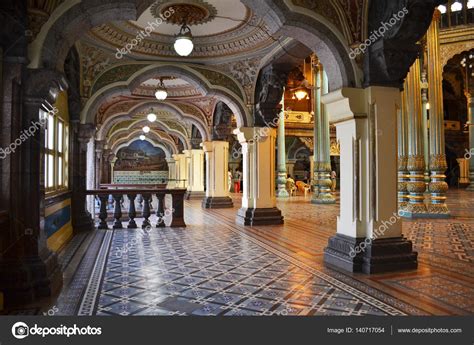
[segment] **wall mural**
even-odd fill
[[[117,160],[114,167],[114,171],[168,171],[168,165],[167,165],[165,152],[161,148],[155,147],[147,141],[137,140],[130,144],[128,147],[120,149],[117,154]]]

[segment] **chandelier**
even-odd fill
[[[174,48],[177,54],[184,57],[190,55],[193,50],[194,46],[192,39],[191,29],[186,25],[185,21],[181,27],[180,32],[177,34],[174,45]]]
[[[160,78],[160,82],[156,90],[155,95],[156,99],[160,101],[164,101],[168,96],[167,90],[166,89],[164,85],[163,78]]]

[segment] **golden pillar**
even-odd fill
[[[405,87],[406,91],[406,100],[408,119],[408,152],[407,169],[409,172],[409,180],[407,184],[408,197],[409,201],[401,214],[406,217],[415,218],[426,217],[427,211],[424,201],[424,193],[426,189],[424,181],[425,162],[424,158],[423,135],[423,129],[421,93],[420,61],[418,58],[411,67],[406,79]]]
[[[427,33],[427,64],[429,89],[428,89],[430,105],[430,117],[429,121],[430,127],[430,133],[429,137],[430,147],[430,169],[431,173],[430,177],[429,190],[431,198],[428,208],[429,213],[442,217],[449,217],[450,213],[446,203],[446,194],[448,190],[448,186],[445,180],[445,172],[447,168],[445,149],[444,124],[444,117],[442,91],[442,67],[440,61],[439,26],[440,16],[440,12],[436,9],[430,26]]]
[[[399,210],[405,210],[409,200],[409,194],[407,190],[407,184],[409,180],[409,177],[407,169],[408,151],[408,137],[407,139],[408,132],[407,121],[408,121],[406,100],[407,98],[407,89],[406,85],[401,93],[402,105],[397,111],[398,141],[398,204]]]

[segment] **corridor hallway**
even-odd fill
[[[474,197],[472,193],[454,190],[449,192],[448,200],[454,217],[450,219],[403,221],[403,233],[411,241],[418,252],[419,268],[415,271],[370,275],[342,273],[323,266],[323,250],[328,240],[336,231],[336,221],[339,205],[314,206],[301,196],[277,202],[285,218],[285,225],[268,227],[263,226],[243,227],[235,223],[236,207],[232,209],[203,210],[199,201],[188,201],[185,205],[185,218],[187,225],[185,229],[155,228],[148,232],[140,230],[98,230],[88,235],[77,235],[60,255],[64,273],[64,286],[58,300],[25,310],[11,310],[11,314],[96,315],[356,315],[466,315],[474,312],[473,228],[474,218],[472,211]],[[234,205],[239,205],[240,196],[233,194]]]

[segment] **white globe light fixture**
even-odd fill
[[[455,2],[451,5],[451,12],[458,12],[462,10],[463,6],[461,2],[457,1]]]
[[[143,129],[142,129],[144,133],[149,133],[150,131],[150,127],[146,126],[144,126]]]
[[[160,84],[159,84],[155,93],[156,100],[163,101],[168,97],[168,94],[163,82],[163,79],[160,79]]]
[[[447,10],[446,6],[442,5],[440,5],[439,4],[438,9],[441,13],[441,14],[445,14]]]
[[[176,37],[174,45],[174,48],[177,54],[184,57],[188,56],[192,53],[194,46],[192,39],[191,29],[185,24],[183,24],[180,30],[180,31]]]
[[[145,135],[140,135],[139,137],[141,141],[142,139],[142,141],[146,139],[146,136]]]
[[[148,121],[151,122],[155,122],[157,119],[156,113],[155,115],[152,111],[151,114],[150,112],[147,116]]]
[[[467,3],[467,8],[469,9],[473,9],[474,7],[474,0],[469,0]]]

